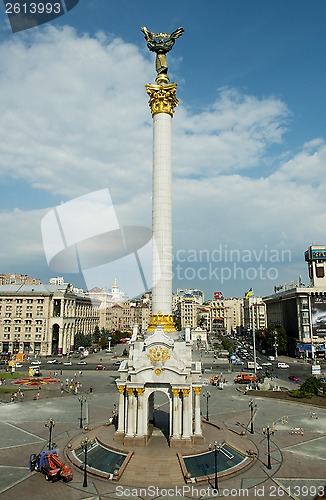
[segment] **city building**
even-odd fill
[[[197,303],[201,305],[205,302],[204,292],[202,290],[190,288],[191,289],[179,289],[181,288],[177,289],[176,296],[179,297],[183,297],[190,294],[192,295]]]
[[[99,322],[99,301],[90,300],[88,296],[79,292],[70,284],[58,285],[39,285],[0,285],[0,352],[13,354],[24,353],[30,356],[65,355],[74,350],[74,340],[77,333],[92,335],[96,326]]]
[[[190,293],[185,293],[181,296],[179,296],[179,299],[176,305],[176,308],[174,312],[176,319],[180,319],[181,327],[184,329],[188,324],[194,330],[197,326],[197,317],[198,309],[199,305],[194,296]]]
[[[22,275],[17,273],[11,273],[9,274],[0,274],[0,286],[3,285],[23,285],[21,284],[30,285],[37,285],[42,284],[40,280],[26,275]]]
[[[244,317],[244,327],[245,331],[250,332],[260,330],[264,330],[267,325],[267,318],[266,305],[263,299],[259,297],[250,296],[250,297],[243,299],[244,309],[243,307]]]
[[[321,245],[311,245],[305,253],[305,260],[307,263],[310,283],[308,287],[302,283],[301,276],[297,282],[292,282],[291,285],[284,285],[275,288],[275,294],[263,298],[267,309],[267,326],[275,325],[283,327],[286,331],[288,342],[288,351],[290,355],[296,355],[303,358],[313,357],[325,357],[326,335],[326,247]]]

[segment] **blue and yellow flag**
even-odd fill
[[[253,290],[251,287],[247,293],[246,292],[245,298],[246,300],[250,298],[249,297],[253,295]]]

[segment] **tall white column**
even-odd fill
[[[154,315],[160,312],[164,314],[172,314],[172,182],[171,127],[172,117],[166,113],[160,113],[153,116],[153,188],[152,211],[152,224],[157,252],[153,252],[153,268],[152,311]]]
[[[181,420],[180,403],[181,401],[179,395],[181,390],[177,389],[172,389],[173,399],[173,406],[172,427],[172,436],[175,438],[180,438],[181,432]]]
[[[201,421],[200,408],[200,396],[201,388],[199,387],[195,387],[193,388],[194,392],[194,409],[195,425],[194,434],[197,436],[202,435]]]
[[[119,394],[118,418],[118,427],[117,432],[120,433],[124,433],[125,431],[125,394],[124,396],[125,387],[121,385],[122,386],[118,386]]]
[[[191,422],[192,418],[189,398],[190,390],[191,389],[182,389],[183,399],[183,413],[182,411],[183,418],[183,432],[182,437],[186,439],[189,439],[191,434],[192,434],[191,429]]]
[[[128,398],[128,402],[127,423],[127,431],[126,436],[130,436],[128,437],[134,436],[135,432],[135,400],[134,389],[132,388],[127,388]]]
[[[146,89],[150,98],[149,102],[153,119],[153,187],[152,210],[152,226],[156,249],[153,248],[152,275],[152,316],[160,314],[167,316],[172,314],[172,139],[172,120],[174,109],[178,102],[176,95],[177,83],[158,85],[147,85]]]

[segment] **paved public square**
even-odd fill
[[[0,404],[0,493],[3,500],[15,500],[19,498],[56,500],[63,499],[172,498],[200,498],[204,499],[217,498],[211,483],[176,484],[168,480],[162,485],[162,477],[175,477],[173,470],[169,475],[169,462],[164,459],[164,451],[160,437],[154,436],[147,447],[143,448],[140,455],[135,454],[133,468],[139,471],[136,483],[128,484],[128,468],[118,483],[88,476],[88,486],[83,488],[83,471],[74,468],[74,479],[69,483],[47,482],[42,474],[30,472],[28,467],[29,455],[47,448],[48,431],[43,423],[50,418],[54,418],[53,440],[59,455],[64,456],[64,448],[69,442],[84,438],[84,431],[80,429],[80,405],[77,396],[66,393],[62,396],[53,397],[42,388],[40,400],[26,400],[22,402]],[[246,450],[252,449],[257,455],[254,465],[238,475],[219,480],[219,496],[226,498],[274,498],[313,499],[326,485],[326,410],[294,402],[286,402],[259,397],[253,398],[257,407],[254,422],[254,433],[250,433],[250,392],[246,395],[233,382],[234,373],[225,371],[224,375],[228,381],[223,390],[210,386],[204,386],[203,392],[210,391],[209,406],[209,421],[218,425],[229,435],[241,439]],[[88,395],[84,410],[85,422],[92,431],[107,422],[112,414],[113,405],[119,403],[114,381],[117,371],[84,371],[82,375],[82,389]],[[262,430],[267,426],[275,430],[270,442],[271,469],[267,469],[267,440]],[[151,466],[151,458],[162,456],[161,473]],[[73,372],[64,369],[59,378],[65,381]],[[208,439],[212,441],[220,439],[219,435],[210,430]],[[202,397],[202,411],[204,422],[206,417],[206,399]],[[290,433],[292,428],[303,428],[303,435]],[[166,404],[158,399],[160,409],[164,411]],[[208,382],[210,373],[204,373],[204,380]],[[202,448],[208,447],[208,441]],[[170,454],[171,449],[165,446]],[[89,393],[90,386],[94,390]]]

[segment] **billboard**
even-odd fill
[[[312,330],[313,336],[320,336],[324,337],[326,334],[326,296],[311,296],[311,314]]]

